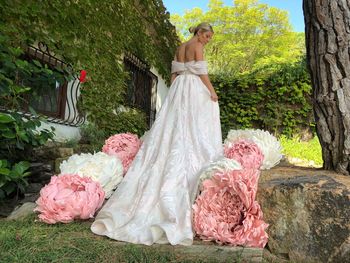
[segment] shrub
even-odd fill
[[[267,130],[276,135],[281,134],[291,137],[294,133],[298,133],[301,128],[305,128],[312,129],[314,121],[312,111],[310,78],[306,68],[304,58],[297,63],[280,65],[271,65],[252,73],[229,77],[216,75],[212,76],[213,83],[216,88],[219,98],[222,129],[224,138],[230,129],[253,128],[259,128]]]

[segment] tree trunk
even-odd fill
[[[350,170],[349,164],[350,158],[350,0],[303,0],[303,7],[305,20],[306,36],[307,58],[312,81],[313,91],[313,106],[316,123],[316,129],[322,148],[322,152],[324,163],[323,168],[329,170],[333,170],[348,175]]]

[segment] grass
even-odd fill
[[[298,137],[293,137],[295,138],[289,139],[285,136],[281,136],[279,139],[283,148],[283,152],[286,156],[291,157],[297,158],[306,161],[313,161],[317,165],[322,166],[323,163],[322,158],[322,152],[320,144],[317,136],[316,136],[311,140],[307,142],[300,141]]]
[[[91,262],[128,262],[132,263],[149,262],[167,263],[184,262],[218,262],[196,258],[192,258],[187,254],[183,254],[175,253],[170,246],[147,246],[122,243],[116,242],[108,238],[95,235],[90,231],[91,222],[87,221],[78,221],[68,224],[63,224],[49,225],[35,221],[36,217],[34,214],[25,219],[13,221],[6,221],[0,218],[0,262],[4,263],[21,262],[21,263],[32,262],[38,263],[43,262],[62,262],[77,263],[82,262],[86,263]],[[229,262],[241,262],[241,259],[234,259]]]
[[[76,222],[69,224],[64,224],[48,225],[43,223],[35,222],[35,216],[19,221],[10,221],[0,220],[0,262],[84,262],[167,262],[177,262],[175,256],[168,253],[161,253],[149,248],[130,244],[123,246],[114,246],[111,240],[101,237],[93,235],[89,229],[91,222]]]

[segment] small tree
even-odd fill
[[[324,168],[328,170],[334,170],[341,173],[349,175],[350,145],[350,33],[350,5],[349,1],[341,0],[304,0],[303,5],[306,29],[306,41],[308,62],[312,80],[313,90],[313,105],[317,132],[322,148],[322,152],[324,163]]]
[[[281,64],[297,61],[304,52],[304,34],[293,32],[287,12],[260,2],[257,0],[235,0],[232,5],[224,5],[224,2],[220,0],[209,0],[208,11],[204,12],[199,8],[195,8],[187,12],[182,16],[175,14],[171,16],[171,20],[176,27],[178,34],[182,40],[187,40],[190,36],[188,30],[190,26],[194,26],[201,22],[205,21],[210,23],[214,26],[215,35],[213,39],[208,45],[206,49],[206,58],[210,63],[210,68],[212,73],[224,75],[234,75],[240,73],[246,73],[264,66],[274,64]]]

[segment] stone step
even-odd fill
[[[175,255],[187,260],[191,259],[202,260],[205,262],[225,262],[255,263],[262,262],[263,258],[263,249],[259,248],[238,247],[219,245],[212,242],[207,242],[203,241],[195,240],[193,245],[189,246],[177,245],[173,246],[169,244],[155,244],[150,247],[157,249],[157,251],[166,251],[174,253]],[[128,243],[116,241],[110,242],[117,246],[124,246],[128,244]],[[141,244],[136,246],[142,246]]]

